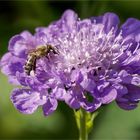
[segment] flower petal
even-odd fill
[[[113,27],[115,30],[116,31],[117,30],[119,22],[120,22],[118,16],[116,14],[112,13],[106,13],[103,17],[102,23],[103,23],[105,27],[104,28],[105,32],[108,33]]]
[[[43,106],[43,111],[45,116],[47,116],[51,114],[56,110],[58,103],[56,99],[52,97],[48,97],[45,104]]]
[[[136,86],[140,86],[140,76],[134,76],[131,81],[131,84]]]
[[[84,79],[81,83],[80,85],[84,88],[83,89],[89,92],[93,93],[96,86],[96,84],[93,80],[89,79]]]
[[[52,90],[52,94],[54,95],[56,99],[60,100],[64,100],[66,95],[67,94],[65,89],[62,87],[57,86],[56,88]]]
[[[127,110],[131,110],[137,107],[137,105],[140,100],[140,87],[132,85],[127,85],[128,93],[126,95],[122,96],[119,98],[117,98],[117,104],[123,109]]]
[[[3,65],[2,68],[2,72],[7,75],[10,75],[15,76],[16,74],[16,72],[18,72],[22,73],[23,71],[23,63],[24,63],[23,59],[13,56],[10,55],[10,58],[7,58],[8,60],[4,61],[6,60],[3,59],[7,59],[6,58],[3,58],[2,62],[1,60],[1,65]],[[6,65],[6,61],[7,61],[7,63]]]
[[[98,81],[97,88],[99,92],[103,92],[104,89],[109,86],[110,83],[105,81],[100,81],[99,83]]]
[[[114,100],[116,99],[117,95],[117,90],[115,88],[111,87],[110,88],[106,88],[101,95],[99,99],[102,104],[108,104]]]
[[[127,88],[128,90],[127,99],[129,99],[133,101],[140,101],[140,87],[138,86],[132,85],[128,85]],[[124,98],[125,98],[125,97],[124,96]]]
[[[8,49],[13,55],[18,57],[21,58],[26,58],[27,56],[27,52],[33,49],[40,44],[40,41],[39,41],[27,31],[24,31],[20,34],[16,35],[11,38],[9,42]]]
[[[74,26],[75,28],[76,22],[78,18],[77,14],[73,11],[71,10],[66,10],[62,16],[61,20],[62,20],[64,26],[65,24],[65,29],[66,27],[68,31],[69,31],[73,30]]]
[[[10,40],[8,48],[9,51],[16,56],[23,57],[24,59],[25,55],[25,52],[27,48],[26,47],[25,39],[20,35],[17,35],[13,36]]]
[[[118,75],[122,81],[122,82],[126,84],[130,84],[132,79],[132,76],[125,70],[121,70],[119,74]]]
[[[129,101],[121,102],[117,101],[118,106],[123,109],[128,110],[132,110],[136,108],[137,106],[137,102],[133,102]]]
[[[112,86],[116,89],[118,94],[117,97],[118,98],[119,98],[128,93],[128,91],[127,87],[120,84],[113,84]]]
[[[73,70],[71,74],[71,78],[70,76],[71,80],[71,82],[74,82],[79,83],[83,80],[83,76],[81,72],[82,71],[77,70]]]
[[[67,91],[67,94],[65,94],[65,102],[72,108],[76,109],[80,108],[80,105],[78,100],[76,96],[77,95],[72,92],[74,91]]]
[[[121,28],[122,32],[122,35],[125,37],[131,35],[132,38],[134,34],[136,34],[140,33],[140,21],[134,18],[128,18],[130,19],[126,19],[128,20],[123,24]]]
[[[37,110],[35,109],[39,108],[37,107],[44,104],[45,102],[45,100],[41,99],[40,94],[39,92],[30,90],[28,89],[17,89],[13,90],[11,97],[11,99],[15,107],[22,113],[27,114],[31,114]]]
[[[116,14],[112,13],[106,13],[102,16],[96,17],[92,17],[91,19],[93,22],[96,21],[96,23],[102,23],[104,25],[104,29],[105,33],[108,33],[113,27],[115,32],[116,30],[117,32],[119,21],[120,23],[118,16]]]
[[[9,52],[7,53],[1,58],[0,63],[0,67],[7,65],[12,56],[13,55]]]
[[[86,98],[81,98],[80,103],[81,107],[83,108],[87,111],[93,112],[98,109],[101,105],[102,104],[99,100],[95,99],[97,98],[93,99],[93,102],[89,102]]]

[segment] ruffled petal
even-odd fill
[[[117,103],[122,109],[129,110],[136,108],[138,103],[140,100],[140,87],[132,85],[128,85],[127,87],[128,91],[128,93],[123,96],[122,96],[119,98],[117,98]]]
[[[67,91],[67,94],[65,94],[65,102],[72,108],[76,109],[80,108],[80,105],[77,97],[76,94],[73,93],[73,91]]]
[[[124,39],[123,38],[123,43],[124,45],[131,44],[131,47],[129,47],[129,51],[130,50],[133,52],[137,50],[134,49],[136,49],[140,48],[140,47],[137,46],[139,45],[138,42],[140,42],[140,21],[134,18],[128,18],[130,19],[126,19],[128,20],[123,24],[121,28],[122,32],[122,35]],[[129,60],[129,64],[130,62],[134,64],[134,66],[136,65],[140,66],[139,64],[140,60],[140,59],[139,55],[132,57],[131,55],[131,58]],[[131,60],[136,59],[133,61]]]
[[[52,89],[52,93],[50,94],[53,94],[56,99],[61,100],[61,101],[65,99],[66,94],[67,94],[65,89],[64,88],[64,87],[59,86],[61,87],[58,86],[54,89]]]
[[[1,62],[2,67],[1,70],[4,74],[12,76],[16,76],[16,72],[18,72],[22,73],[24,71],[23,68],[24,63],[24,59],[21,59],[17,57],[10,55],[7,54],[9,57],[10,58],[3,58]],[[4,59],[5,59],[7,60],[5,61]],[[6,62],[6,61],[7,61],[7,65]]]
[[[31,114],[37,110],[35,109],[39,108],[37,107],[44,104],[45,102],[45,100],[43,99],[41,99],[40,94],[39,92],[30,90],[28,89],[16,89],[14,90],[13,91],[11,96],[11,100],[16,108],[22,113],[27,114]]]
[[[73,70],[70,77],[71,78],[71,82],[75,82],[78,83],[82,82],[83,78],[83,76],[81,72],[82,71],[77,70]]]
[[[102,104],[100,101],[95,98],[93,98],[93,101],[88,101],[87,98],[85,98],[84,96],[80,98],[80,106],[86,110],[86,111],[93,112],[99,108]]]
[[[132,101],[140,101],[140,87],[139,86],[131,85],[127,85],[128,93],[125,97],[124,95],[124,99],[126,96],[126,98],[131,100]]]
[[[30,40],[31,37],[32,39],[32,34],[28,31],[24,31],[19,34],[25,39],[28,40]]]
[[[74,11],[70,10],[66,10],[62,16],[61,18],[62,22],[62,23],[65,27],[64,28],[69,31],[71,31],[75,28],[78,17],[78,16]]]
[[[109,86],[110,83],[105,81],[101,81],[97,83],[97,88],[99,92],[103,92],[105,88]]]
[[[139,33],[140,33],[140,21],[134,18],[131,18],[127,19],[127,20],[121,27],[123,37],[128,37],[129,36],[130,38],[130,34],[133,39],[133,35],[135,35]]]
[[[123,97],[122,96],[127,94],[128,92],[128,90],[126,86],[122,85],[117,83],[118,84],[113,84],[112,86],[116,89],[118,94],[117,93],[117,98]]]
[[[109,87],[105,89],[101,94],[99,98],[99,101],[103,104],[108,104],[114,100],[116,99],[117,95],[117,90],[116,89],[112,87]],[[99,94],[100,94],[100,93],[99,92]]]
[[[140,76],[139,75],[137,76],[133,76],[132,81],[131,79],[131,84],[136,86],[140,86]]]
[[[24,60],[23,62],[21,58],[21,60],[16,58],[12,57],[12,60],[9,65],[9,69],[11,73],[11,75],[14,75],[15,77],[16,73],[16,72],[23,73],[24,71],[23,66]]]
[[[130,84],[132,79],[132,76],[125,70],[121,70],[118,75],[122,81],[122,83],[126,84]]]
[[[96,20],[96,23],[100,23],[104,25],[104,29],[105,33],[111,32],[110,31],[113,27],[115,32],[116,31],[118,30],[118,25],[120,21],[119,20],[118,16],[116,14],[112,13],[107,13],[102,16],[97,17],[93,17],[91,18],[92,22],[95,22]]]
[[[56,110],[58,103],[56,99],[52,97],[45,97],[47,98],[46,101],[46,102],[43,106],[43,111],[45,116],[47,116],[51,114]]]
[[[83,88],[84,90],[89,92],[92,93],[93,93],[96,86],[96,82],[95,84],[94,80],[88,79],[84,79],[80,84]]]
[[[117,101],[118,106],[123,109],[126,110],[132,110],[136,108],[137,106],[137,102],[134,102],[126,100],[127,101],[119,102],[121,101]]]
[[[17,35],[13,36],[10,40],[9,44],[8,49],[13,55],[24,58],[25,56],[25,52],[27,48],[26,47],[26,43],[24,38],[20,35]]]
[[[112,13],[106,13],[103,17],[102,23],[103,23],[105,27],[104,28],[104,29],[107,34],[113,27],[115,31],[118,29],[118,25],[120,21],[119,20],[118,16],[116,14]]]
[[[21,58],[25,58],[27,57],[27,53],[31,50],[33,49],[40,44],[40,40],[39,42],[38,39],[33,36],[27,31],[24,31],[20,34],[16,35],[11,38],[9,42],[8,49],[13,55],[18,57]]]
[[[2,67],[8,64],[10,59],[11,59],[12,55],[9,51],[8,53],[7,53],[1,58],[0,63],[0,67]]]
[[[43,40],[52,44],[54,43],[54,38],[56,38],[60,37],[64,34],[70,32],[72,32],[74,28],[75,29],[76,29],[76,25],[78,17],[76,13],[74,11],[70,10],[66,10],[62,16],[61,19],[52,23],[46,28],[47,27],[42,27],[36,28],[36,34],[34,34],[38,37],[43,38],[40,40]]]

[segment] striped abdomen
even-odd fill
[[[33,69],[35,72],[36,62],[36,55],[31,53],[28,57],[26,62],[24,66],[25,73],[28,75],[30,75],[30,73]]]

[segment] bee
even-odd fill
[[[27,75],[31,75],[30,74],[31,71],[35,71],[36,67],[36,63],[37,59],[39,59],[43,57],[47,57],[48,59],[48,54],[51,52],[55,53],[53,54],[58,54],[57,50],[53,47],[54,46],[48,45],[44,46],[46,45],[42,46],[39,46],[35,49],[28,53],[27,60],[24,66],[24,70]]]

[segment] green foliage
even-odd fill
[[[140,128],[140,107],[137,108],[137,109],[130,111],[126,111],[121,109],[117,106],[115,102],[111,104],[106,106],[105,108],[102,108],[102,112],[100,112],[96,119],[94,126],[93,133],[91,134],[91,138],[96,139],[105,140],[103,139],[110,140],[114,139],[118,140],[129,139],[135,140],[139,140],[140,138],[140,132],[139,134]]]

